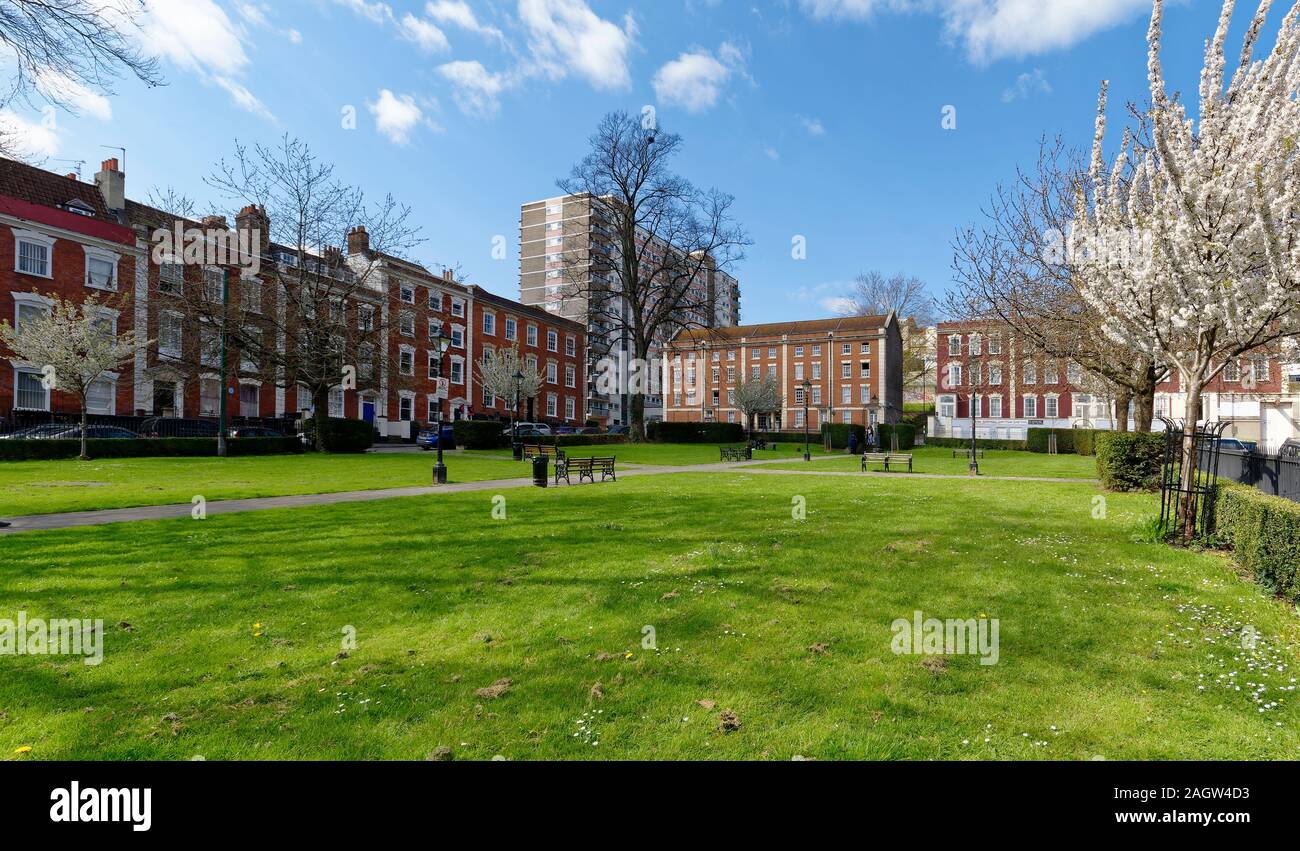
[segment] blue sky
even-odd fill
[[[151,90],[124,80],[110,98],[75,92],[82,109],[44,121],[38,104],[0,117],[25,130],[30,153],[58,172],[73,168],[61,159],[85,159],[87,179],[112,152],[100,145],[126,146],[129,195],[143,200],[151,187],[171,186],[201,200],[210,196],[200,179],[235,141],[272,141],[285,132],[302,137],[343,176],[378,196],[390,191],[413,208],[427,240],[413,254],[431,267],[459,264],[466,278],[502,295],[517,297],[517,222],[520,203],[556,194],[555,183],[585,151],[587,137],[605,111],[655,106],[661,126],[686,137],[677,170],[701,185],[715,185],[736,195],[736,215],[755,242],[739,267],[745,323],[826,316],[860,270],[918,274],[938,293],[949,285],[952,232],[974,218],[996,184],[1033,160],[1039,136],[1059,134],[1086,146],[1100,79],[1112,80],[1112,121],[1120,121],[1123,101],[1144,98],[1148,0],[520,0],[275,0],[147,0],[152,12],[140,39],[162,62],[168,86]],[[1184,0],[1167,11],[1165,63],[1172,82],[1194,94],[1202,42],[1213,30],[1220,4],[1210,0]],[[511,250],[505,261],[492,259],[493,239],[502,234]],[[792,259],[791,240],[805,237],[807,259]],[[955,106],[956,130],[942,128],[944,107]],[[1235,31],[1255,8],[1243,3]],[[355,130],[344,127],[349,108],[356,113]]]

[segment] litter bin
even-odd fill
[[[524,460],[523,451],[523,443],[515,440],[512,444],[513,461],[520,461]]]
[[[546,455],[539,455],[533,458],[533,481],[534,485],[542,488],[548,487],[548,459]]]

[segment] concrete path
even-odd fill
[[[444,486],[415,487],[211,501],[204,505],[207,516],[279,509],[366,502],[397,498],[499,490],[532,486],[531,477],[449,484]],[[6,518],[12,525],[0,528],[0,536],[32,531],[104,525],[116,523],[186,518],[190,517],[194,505],[176,504],[24,516]],[[848,472],[813,470],[763,469],[774,464],[788,463],[799,459],[781,458],[740,462],[682,466],[644,465],[620,465],[619,477],[695,473],[750,473],[773,475],[907,479],[946,479],[968,482],[971,477],[920,473]],[[1094,484],[1095,479],[981,476],[978,480],[1053,483]],[[845,457],[840,455],[814,456],[814,461]]]

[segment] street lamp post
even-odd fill
[[[523,461],[522,444],[518,441],[517,428],[517,420],[522,384],[525,377],[522,372],[517,370],[513,376],[514,382],[514,401],[512,410],[511,431],[512,450],[514,461]]]
[[[443,457],[443,436],[442,403],[440,400],[438,410],[437,435],[437,460],[433,472],[433,480],[435,485],[445,485],[447,481],[447,472]],[[431,340],[438,354],[438,373],[440,380],[443,374],[443,361],[452,341],[450,337],[440,328]]]
[[[811,457],[809,445],[809,435],[808,431],[809,421],[809,399],[812,385],[810,380],[805,379],[802,385],[804,393],[804,436],[805,440],[804,455],[804,459],[807,463],[811,461]]]
[[[219,414],[219,424],[217,438],[217,455],[224,458],[228,452],[227,441],[228,397],[229,393],[228,380],[228,336],[227,321],[229,302],[230,278],[231,273],[229,268],[223,270],[222,283],[222,313],[220,335],[219,367],[220,371]]]
[[[978,410],[980,403],[980,396],[973,390],[971,397],[971,416],[972,428],[970,454],[969,474],[972,476],[979,476],[977,433],[978,417],[979,415]]]

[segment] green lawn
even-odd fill
[[[208,500],[380,489],[431,485],[434,453],[415,452],[354,455],[319,455],[219,458],[165,458],[0,462],[0,517],[189,502],[198,494]],[[531,472],[507,459],[475,457],[471,454],[446,456],[450,482],[526,477]]]
[[[0,537],[0,616],[102,618],[108,629],[102,666],[63,657],[0,656],[0,753],[14,759],[420,758],[445,745],[460,759],[624,758],[1115,759],[1300,757],[1300,714],[1292,698],[1300,635],[1296,616],[1235,575],[1223,558],[1140,542],[1134,531],[1156,510],[1150,496],[1109,496],[1099,520],[1091,485],[984,481],[677,474],[569,488],[466,494]],[[918,611],[939,618],[998,618],[999,661],[984,667],[976,656],[895,655],[889,624]],[[1253,650],[1242,650],[1243,623],[1260,636]],[[341,638],[354,628],[358,645],[341,658]],[[734,711],[739,729],[719,730],[722,711]],[[657,650],[641,646],[645,626],[654,628]]]
[[[620,464],[684,466],[720,463],[719,444],[650,444],[646,443],[597,446],[585,446],[565,447],[566,454],[570,457],[614,456]],[[803,445],[786,443],[773,450],[758,450],[753,453],[754,460],[773,460],[802,458]],[[473,453],[489,457],[508,457],[510,450],[498,450],[493,452]],[[810,448],[814,454],[820,456],[825,454],[819,445],[814,445]],[[721,444],[732,446],[739,446],[744,444]]]
[[[1068,454],[1053,456],[1022,451],[990,450],[979,461],[980,474],[990,476],[1017,476],[1092,479],[1096,478],[1095,458]],[[913,454],[913,472],[918,473],[964,476],[968,474],[969,458],[963,455],[953,457],[951,448],[935,447],[920,447],[909,451]],[[844,472],[860,470],[860,459],[847,457],[841,459],[814,461],[808,464],[799,459],[786,464],[775,465],[777,469],[809,469]],[[884,468],[874,463],[868,466],[871,471],[879,471]]]

